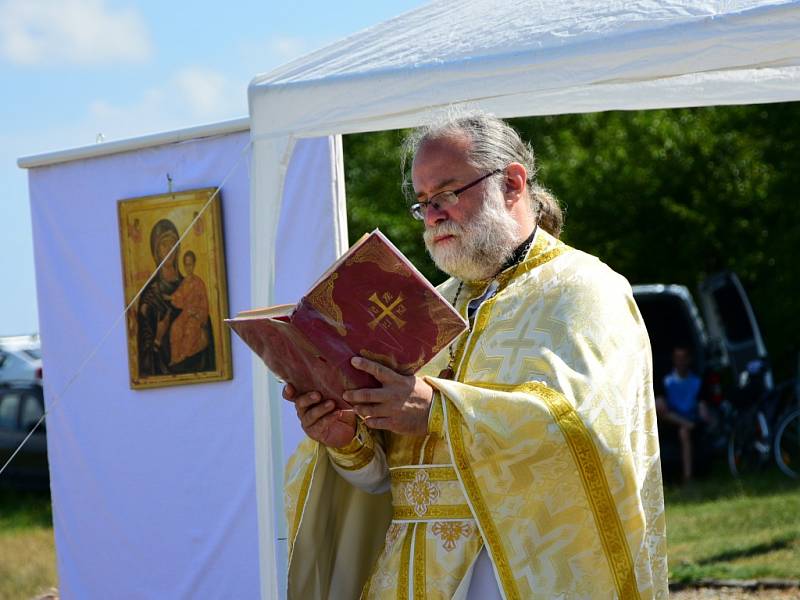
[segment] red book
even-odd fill
[[[226,322],[279,379],[290,383],[301,393],[316,391],[335,401],[340,408],[349,407],[342,397],[344,390],[381,386],[372,376],[351,366],[351,357],[361,356],[381,363],[407,376],[416,372],[467,328],[467,323],[448,302],[378,229],[364,236],[330,267],[296,306],[282,305],[242,312]]]

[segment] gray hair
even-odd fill
[[[516,130],[502,120],[490,114],[480,111],[460,112],[450,109],[447,114],[430,123],[413,130],[404,141],[402,154],[403,190],[407,197],[413,197],[413,187],[409,179],[410,163],[422,145],[429,141],[464,136],[471,142],[468,157],[469,165],[486,172],[504,168],[512,162],[523,164],[527,172],[527,184],[531,210],[540,226],[552,235],[559,238],[563,225],[563,213],[555,196],[535,180],[537,171],[534,153],[530,144],[522,140]]]

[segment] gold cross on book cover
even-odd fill
[[[448,302],[378,229],[359,240],[326,271],[297,305],[281,305],[242,312],[226,322],[278,378],[292,384],[300,393],[319,391],[343,408],[350,407],[341,397],[345,390],[380,386],[372,376],[351,366],[351,357],[361,356],[383,364],[402,374],[414,374],[467,328],[467,323]]]

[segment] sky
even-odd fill
[[[0,183],[5,191],[0,206],[0,336],[39,332],[27,174],[15,164],[19,157],[95,144],[99,137],[111,141],[247,116],[247,84],[256,75],[382,21],[425,4],[428,0],[345,0],[338,2],[315,0],[210,2],[205,0],[164,2],[152,0],[0,0]]]

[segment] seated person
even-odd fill
[[[692,432],[700,422],[709,422],[710,418],[706,404],[700,399],[701,379],[691,371],[691,353],[687,347],[675,347],[672,355],[673,371],[663,379],[664,395],[656,397],[656,406],[657,414],[661,422],[676,426],[681,447],[682,473],[684,482],[691,480],[693,468]]]

